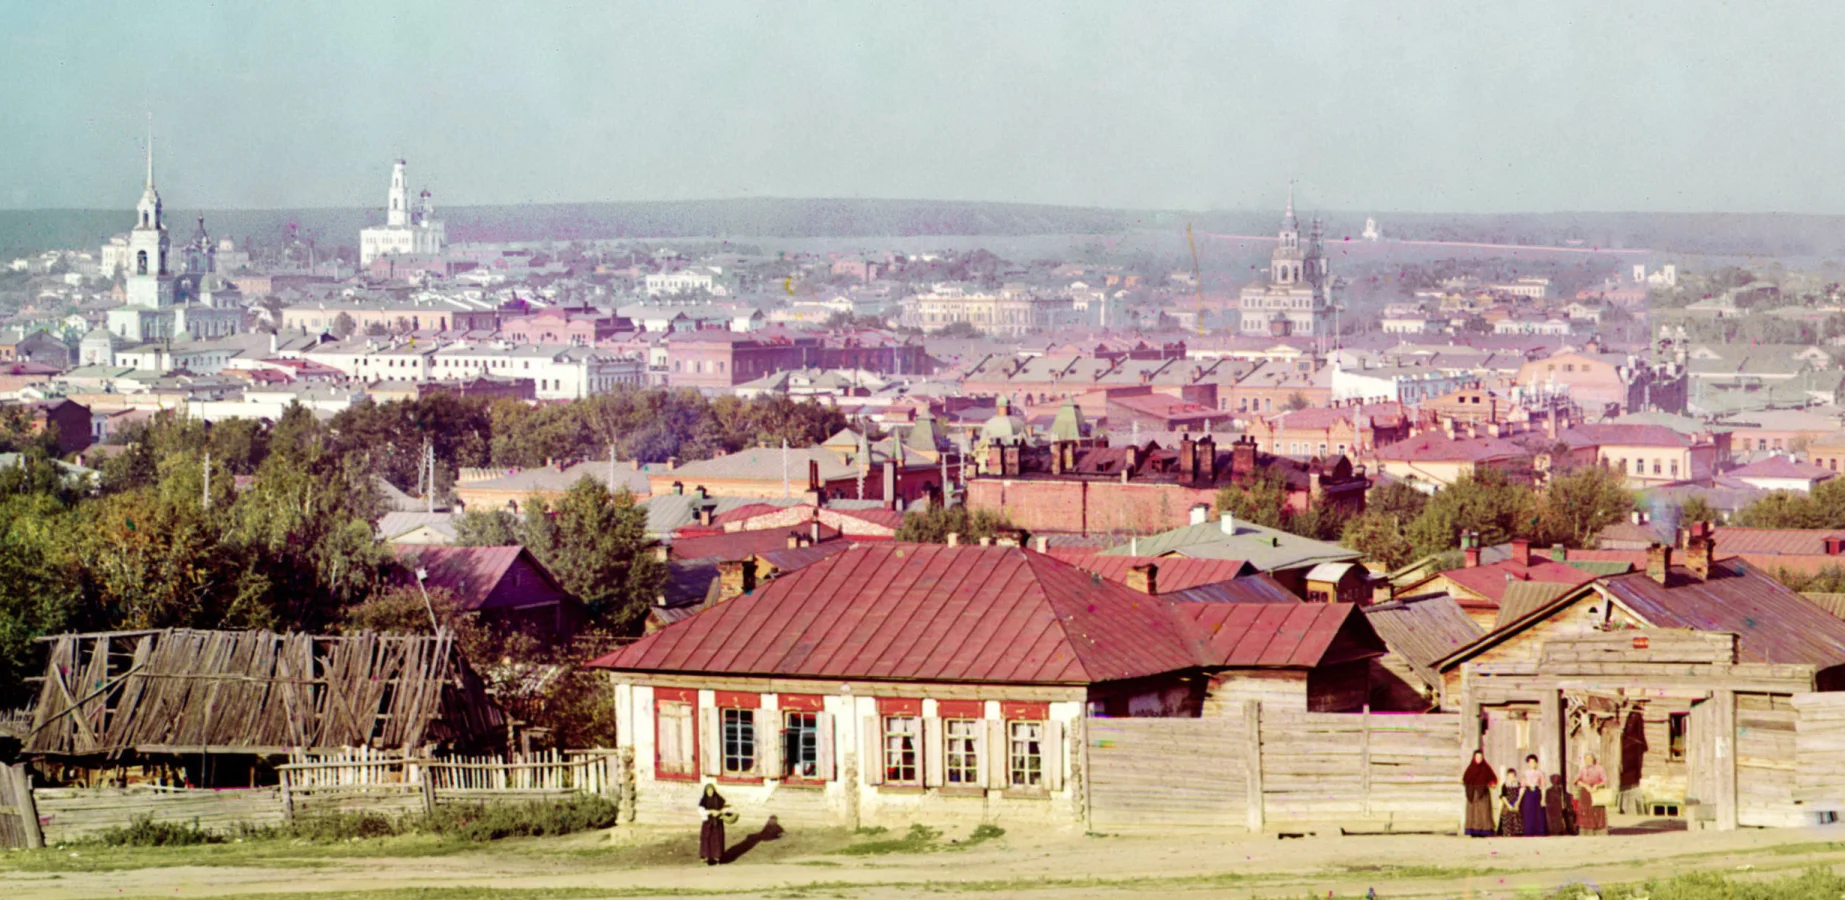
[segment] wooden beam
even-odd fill
[[[1736,757],[1736,742],[1737,734],[1735,693],[1727,689],[1716,690],[1708,702],[1714,705],[1715,754],[1716,810],[1715,826],[1717,830],[1735,830],[1738,826],[1738,791]]]
[[[1259,833],[1263,832],[1265,813],[1263,792],[1260,700],[1250,699],[1244,701],[1244,714],[1246,733],[1245,763],[1247,783],[1247,824],[1250,832]]]

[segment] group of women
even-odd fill
[[[1482,751],[1476,750],[1463,776],[1466,798],[1465,834],[1476,837],[1505,836],[1599,835],[1607,833],[1606,806],[1597,802],[1596,793],[1607,787],[1607,775],[1593,754],[1585,755],[1585,763],[1574,780],[1574,794],[1565,788],[1563,774],[1545,775],[1535,754],[1526,757],[1524,771],[1506,768],[1503,784]],[[1496,818],[1494,810],[1494,788],[1498,788],[1500,802]]]

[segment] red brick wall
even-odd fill
[[[1189,524],[1192,505],[1213,503],[1216,490],[1192,488],[1173,484],[1158,484],[1045,480],[1017,480],[982,478],[969,483],[967,502],[970,508],[1004,511],[1015,526],[1032,532],[1121,533],[1153,533]]]

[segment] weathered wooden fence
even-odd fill
[[[1763,827],[1797,827],[1806,823],[1804,812],[1796,803],[1797,756],[1797,730],[1800,713],[1792,704],[1789,697],[1757,694],[1737,694],[1735,755],[1739,825]]]
[[[1099,831],[1149,829],[1248,827],[1248,765],[1251,729],[1244,720],[1232,718],[1186,719],[1143,718],[1135,719],[1092,719],[1087,722],[1089,828]]]
[[[1464,797],[1459,776],[1464,763],[1458,714],[1349,714],[1296,712],[1263,706],[1260,713],[1261,811],[1263,825],[1272,830],[1315,826],[1367,830],[1451,829],[1459,826],[1464,816]]]
[[[1845,756],[1845,693],[1804,693],[1793,696],[1792,703],[1798,713],[1795,736],[1794,797],[1805,812],[1803,824],[1830,824],[1845,816]]]
[[[371,813],[395,815],[430,811],[439,804],[526,801],[582,794],[613,794],[616,788],[614,753],[604,750],[549,752],[503,759],[402,757],[362,747],[328,753],[294,754],[290,763],[277,766],[280,785],[242,789],[199,789],[144,785],[121,788],[29,788],[22,768],[0,768],[0,847],[30,847],[40,840],[53,844],[78,839],[146,817],[157,822],[192,823],[214,830],[278,825],[293,819],[332,813]]]

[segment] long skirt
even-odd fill
[[[1592,805],[1590,789],[1578,786],[1577,796],[1580,813],[1580,832],[1585,835],[1604,832],[1607,828],[1607,812],[1605,807]]]
[[[1491,787],[1481,785],[1465,786],[1466,798],[1465,833],[1470,836],[1489,836],[1495,833]]]
[[[716,817],[707,817],[701,826],[700,841],[700,857],[709,862],[718,862],[722,860],[725,848],[725,833],[723,821]]]
[[[1541,792],[1537,790],[1525,790],[1521,797],[1519,807],[1523,836],[1548,836],[1548,818]]]
[[[1522,835],[1522,820],[1518,810],[1511,802],[1502,804],[1499,822],[1499,832],[1500,836],[1514,837]]]

